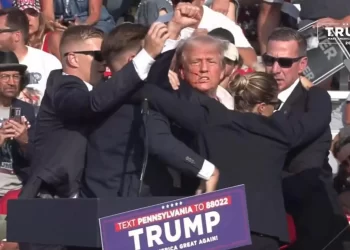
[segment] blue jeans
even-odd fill
[[[113,16],[114,20],[116,21],[122,16],[126,13],[130,6],[131,6],[132,0],[103,0],[104,4],[109,13]]]
[[[12,0],[1,0],[0,3],[1,1],[1,5],[3,9],[8,8],[14,7],[13,6]]]
[[[99,29],[103,31],[104,33],[108,33],[116,26],[112,19],[106,21],[102,20],[98,21],[94,26],[94,27]],[[83,22],[89,17],[80,17],[79,19]]]

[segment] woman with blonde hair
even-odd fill
[[[28,46],[33,47],[54,55],[59,59],[59,44],[61,36],[60,32],[54,32],[51,24],[46,21],[44,16],[41,12],[41,6],[39,0],[30,1],[24,0],[14,0],[13,5],[23,11],[27,15],[29,22],[29,35]]]
[[[235,110],[229,110],[217,101],[204,95],[197,99],[199,103],[190,102],[176,97],[150,84],[146,84],[142,92],[142,97],[147,99],[152,107],[163,114],[183,128],[193,133],[197,137],[196,144],[201,155],[214,164],[220,172],[220,177],[217,183],[218,189],[244,184],[245,186],[252,242],[251,246],[242,247],[237,249],[247,250],[266,249],[275,250],[279,249],[279,244],[289,242],[289,234],[287,228],[286,214],[282,192],[281,176],[283,167],[288,153],[291,149],[308,143],[320,136],[328,126],[331,118],[323,114],[331,111],[330,97],[326,92],[318,88],[311,88],[308,92],[308,112],[300,119],[278,111],[280,104],[278,97],[278,86],[273,76],[262,72],[257,72],[241,76],[232,83],[229,88],[234,98]],[[206,188],[202,184],[197,192],[204,192]]]

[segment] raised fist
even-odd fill
[[[172,18],[171,22],[175,23],[181,27],[182,29],[184,28],[193,26],[199,23],[202,17],[200,8],[192,4],[188,3],[179,3],[176,7],[174,13],[173,20]]]
[[[168,29],[166,25],[162,23],[153,23],[148,32],[144,40],[144,48],[150,56],[154,58],[158,56],[160,54],[163,49],[166,40],[169,38]]]

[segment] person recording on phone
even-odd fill
[[[0,170],[0,197],[5,195],[9,191],[21,188],[23,183],[27,181],[28,177],[32,148],[32,141],[34,137],[35,121],[34,107],[16,98],[22,89],[28,84],[29,80],[26,74],[27,66],[18,63],[18,59],[13,52],[6,52],[0,51],[0,103],[1,117],[0,140],[0,157],[1,161]]]
[[[21,197],[34,197],[40,187],[51,195],[61,197],[75,197],[78,190],[82,171],[85,166],[85,157],[87,142],[87,136],[109,112],[115,112],[137,88],[142,86],[143,81],[147,78],[148,72],[156,57],[163,50],[165,42],[168,38],[168,31],[165,25],[158,23],[151,27],[145,40],[143,49],[119,71],[113,74],[111,78],[106,81],[102,81],[105,68],[100,49],[103,38],[103,32],[93,27],[84,25],[71,27],[64,32],[60,46],[60,52],[63,59],[63,70],[52,71],[48,81],[48,86],[45,92],[42,104],[37,117],[37,125],[35,141],[35,154],[32,162],[33,170],[29,184],[22,190]]]

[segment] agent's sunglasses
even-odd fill
[[[278,100],[275,101],[265,102],[265,104],[270,105],[272,105],[274,108],[274,110],[279,110],[280,106],[281,108],[282,102],[282,101],[278,99]],[[236,96],[238,95],[234,96],[234,101],[236,105],[237,103],[237,106],[240,101],[243,101],[243,98],[240,96]],[[262,102],[255,102],[257,103],[253,103],[255,104],[259,104]]]
[[[265,65],[265,66],[269,66],[269,67],[273,66],[276,61],[278,63],[280,67],[285,68],[290,68],[293,64],[294,63],[298,61],[302,58],[305,56],[303,56],[295,58],[280,57],[278,58],[265,54],[262,57],[263,61]]]
[[[66,56],[70,54],[71,53],[80,54],[89,55],[93,57],[94,59],[95,60],[99,62],[103,62],[104,61],[101,51],[71,51],[73,52],[68,52],[63,55]]]
[[[274,110],[279,110],[280,106],[281,108],[282,101],[280,100],[276,100],[278,101],[271,101],[266,104],[268,104],[273,106],[274,108]]]

